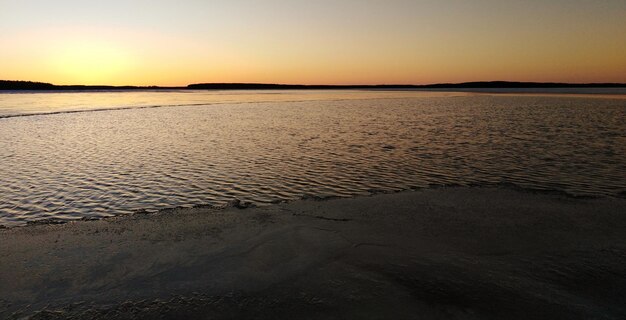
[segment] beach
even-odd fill
[[[626,41],[626,0],[586,1],[359,1],[124,1],[4,1],[0,7],[0,285],[0,320],[302,319],[626,319]]]
[[[579,198],[557,193],[545,193],[509,188],[480,188],[458,187],[426,189],[339,199],[312,198],[257,207],[236,203],[226,208],[185,208],[113,217],[95,221],[78,221],[61,224],[40,224],[0,229],[0,318],[58,319],[63,318],[126,319],[186,318],[191,319],[415,319],[461,319],[518,318],[617,319],[626,317],[626,199],[614,197]]]

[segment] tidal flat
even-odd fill
[[[462,319],[623,319],[626,315],[626,203],[626,198],[576,198],[566,195],[500,188],[470,188],[458,187],[420,190],[331,200],[310,199],[244,209],[234,207],[177,209],[154,213],[120,216],[94,221],[81,221],[0,229],[0,318],[61,319],[235,319],[437,319],[441,318]]]

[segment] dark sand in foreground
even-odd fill
[[[560,195],[549,195],[501,189],[451,188],[323,201],[306,200],[260,208],[215,210],[209,209],[185,209],[162,213],[56,225],[40,225],[0,230],[0,318],[91,318],[114,319],[196,318],[203,319],[246,318],[271,319],[383,319],[478,318],[615,319],[626,318],[626,199],[575,199]]]

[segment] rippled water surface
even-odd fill
[[[229,93],[209,92],[172,92],[0,94],[0,190],[0,224],[10,226],[48,218],[66,219],[95,218],[146,210],[205,204],[219,205],[235,198],[260,204],[300,198],[304,195],[345,196],[448,184],[488,184],[511,183],[524,187],[568,192],[575,195],[623,196],[626,191],[626,98],[586,97],[571,95],[500,95],[414,92],[330,91],[249,92]]]
[[[0,118],[15,117],[43,114],[68,113],[137,108],[172,107],[233,103],[286,102],[380,98],[393,98],[431,95],[447,96],[455,94],[442,92],[436,93],[401,91],[362,91],[357,95],[349,91],[278,91],[266,90],[262,91],[248,90],[222,91],[161,90],[151,91],[98,91],[76,92],[34,92],[28,93],[4,91],[0,91]]]

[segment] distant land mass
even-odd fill
[[[23,91],[65,91],[110,90],[232,90],[326,90],[331,89],[335,90],[374,89],[384,90],[431,89],[529,89],[570,88],[626,88],[626,83],[568,83],[534,82],[490,81],[453,83],[444,83],[421,85],[391,84],[371,85],[311,85],[289,84],[243,83],[202,83],[176,87],[158,86],[122,86],[100,85],[56,85],[49,83],[26,81],[20,81],[0,80],[0,90]]]

